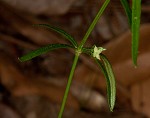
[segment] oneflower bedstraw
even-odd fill
[[[98,65],[104,76],[106,80],[107,86],[107,95],[109,106],[110,111],[113,111],[115,105],[116,95],[116,85],[115,78],[112,67],[108,59],[107,58],[102,52],[106,50],[105,48],[96,46],[89,48],[91,47],[84,47],[84,45],[86,42],[89,36],[93,30],[96,24],[99,20],[110,1],[111,0],[105,0],[105,1],[99,10],[94,19],[90,25],[82,40],[80,44],[78,44],[74,38],[69,34],[63,30],[57,27],[50,25],[46,24],[42,24],[34,25],[35,26],[42,27],[56,32],[62,36],[70,42],[70,44],[59,44],[61,43],[55,44],[50,44],[43,47],[37,49],[19,58],[20,61],[22,62],[30,60],[40,55],[48,52],[51,51],[62,48],[71,48],[74,50],[75,54],[72,66],[68,79],[68,81],[60,109],[58,116],[58,118],[62,118],[63,113],[65,108],[65,106],[70,88],[75,69],[80,55],[81,53],[85,53],[93,57],[93,58]],[[132,10],[127,0],[120,0],[124,8],[128,18],[129,24],[132,29],[132,59],[134,64],[137,65],[137,59],[139,32],[140,19],[141,7],[141,0],[133,0],[132,4]]]
[[[94,46],[93,54],[93,58],[94,57],[99,60],[100,60],[100,53],[101,53],[106,50],[106,49],[102,47],[98,47]]]

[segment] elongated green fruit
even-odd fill
[[[127,0],[120,0],[123,6],[127,16],[128,20],[128,22],[131,28],[132,22],[132,11],[129,4]]]
[[[101,69],[106,79],[107,85],[107,92],[108,100],[110,111],[113,111],[115,105],[116,95],[116,86],[115,79],[112,68],[107,58],[102,54],[100,54],[101,60],[102,58],[103,63],[97,59],[96,60],[97,63]]]
[[[139,34],[140,24],[141,10],[141,0],[133,0],[132,7],[132,59],[135,66],[137,66],[137,58],[138,54],[139,40]]]
[[[34,24],[36,25],[32,25],[34,26],[46,28],[56,32],[64,37],[71,42],[74,47],[77,48],[78,45],[74,38],[69,34],[65,31],[57,27],[52,26],[47,24]]]
[[[30,60],[33,58],[45,53],[47,53],[49,51],[61,48],[74,48],[74,47],[69,45],[63,44],[49,44],[49,45],[39,48],[36,50],[32,51],[29,53],[19,58],[20,61],[22,62]]]

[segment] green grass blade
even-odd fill
[[[120,0],[124,9],[126,14],[128,18],[128,22],[131,28],[132,22],[132,11],[129,4],[127,0]]]
[[[69,34],[65,31],[57,27],[52,26],[48,24],[36,24],[32,26],[42,27],[48,29],[49,29],[56,32],[64,37],[70,41],[75,48],[79,47],[78,46],[78,45],[74,38]]]
[[[139,34],[140,24],[141,10],[141,0],[133,0],[132,3],[132,59],[135,66],[137,66],[137,59],[138,53],[139,39]]]
[[[32,51],[29,53],[19,58],[20,61],[22,62],[30,60],[33,58],[45,53],[47,53],[49,51],[61,48],[72,48],[74,47],[69,45],[63,44],[49,44],[49,45],[39,48],[36,50]]]
[[[115,105],[116,95],[116,87],[115,78],[113,73],[112,68],[107,58],[102,54],[100,54],[101,58],[103,62],[103,63],[97,59],[95,59],[97,63],[101,69],[106,79],[107,85],[107,92],[108,100],[110,111],[113,111]]]

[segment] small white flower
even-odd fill
[[[97,47],[95,46],[94,48],[93,57],[95,57],[95,58],[100,60],[100,53],[102,53],[102,51],[107,50],[102,47]]]

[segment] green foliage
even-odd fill
[[[102,70],[107,81],[107,87],[108,101],[110,108],[111,111],[113,111],[115,103],[116,95],[116,86],[115,79],[111,64],[110,63],[106,57],[105,55],[101,54],[100,53],[101,60],[102,58],[103,63],[99,61],[98,62],[99,66],[101,66],[101,70]]]
[[[86,42],[89,36],[93,30],[96,24],[104,11],[108,5],[110,1],[111,0],[106,0],[98,12],[96,16],[84,36],[80,44],[78,45],[74,38],[69,34],[63,30],[59,28],[49,25],[45,24],[41,24],[35,25],[34,26],[42,27],[48,29],[49,29],[58,33],[64,37],[69,41],[70,41],[72,45],[62,44],[50,44],[46,46],[40,48],[31,52],[24,56],[18,59],[21,61],[27,61],[31,59],[40,55],[56,49],[63,48],[71,48],[75,50],[75,55],[72,67],[70,73],[68,81],[63,99],[58,118],[62,118],[62,116],[66,102],[69,91],[74,73],[78,60],[79,57],[81,53],[85,53],[93,57],[103,73],[106,79],[107,84],[107,88],[108,100],[110,111],[113,111],[115,105],[116,95],[116,87],[115,78],[112,67],[106,56],[102,54],[102,50],[103,52],[105,49],[101,47],[96,47],[95,45],[92,47],[84,47],[84,45]],[[127,0],[121,0],[121,2],[126,13],[128,18],[129,24],[131,28],[132,32],[132,56],[133,62],[136,66],[137,65],[137,61],[139,33],[140,22],[141,8],[141,0],[133,0],[132,5],[132,9],[131,9]]]
[[[42,47],[36,50],[32,51],[29,53],[19,58],[20,61],[22,62],[30,60],[33,58],[45,53],[46,53],[53,50],[61,48],[72,48],[74,47],[69,45],[63,44],[49,44],[49,45]]]
[[[109,61],[106,56],[101,53],[103,52],[100,52],[99,56],[101,57],[99,58],[93,56],[94,50],[94,49],[96,46],[91,47],[93,48],[83,48],[83,52],[93,57],[94,57],[95,60],[98,65],[103,73],[106,79],[107,85],[107,92],[108,100],[110,111],[113,111],[115,103],[116,95],[116,86],[115,79],[112,67]],[[103,51],[106,50],[101,47],[97,47],[103,50],[101,51]]]
[[[95,59],[100,68],[104,75],[106,79],[107,85],[107,92],[108,100],[110,111],[113,111],[115,103],[116,93],[116,88],[114,75],[110,64],[107,59],[106,61],[105,58],[103,61],[105,62],[103,63],[97,59]]]
[[[132,11],[129,4],[127,0],[120,0],[123,6],[123,7],[125,10],[128,20],[128,22],[131,28],[132,22]]]
[[[132,59],[135,66],[137,66],[137,58],[138,54],[139,40],[139,32],[140,24],[141,10],[141,0],[133,0],[132,11]]]
[[[132,36],[132,60],[134,65],[137,66],[137,58],[138,54],[139,40],[139,31],[140,25],[141,9],[141,0],[132,0],[132,10],[130,7],[129,2],[128,4],[127,0],[120,0],[123,6],[123,8],[124,8],[127,15],[129,24],[131,28]]]
[[[78,45],[74,38],[69,34],[65,31],[57,27],[52,26],[48,24],[36,24],[32,26],[47,28],[45,29],[49,29],[56,32],[64,37],[69,41],[70,41],[75,48],[77,48]]]

